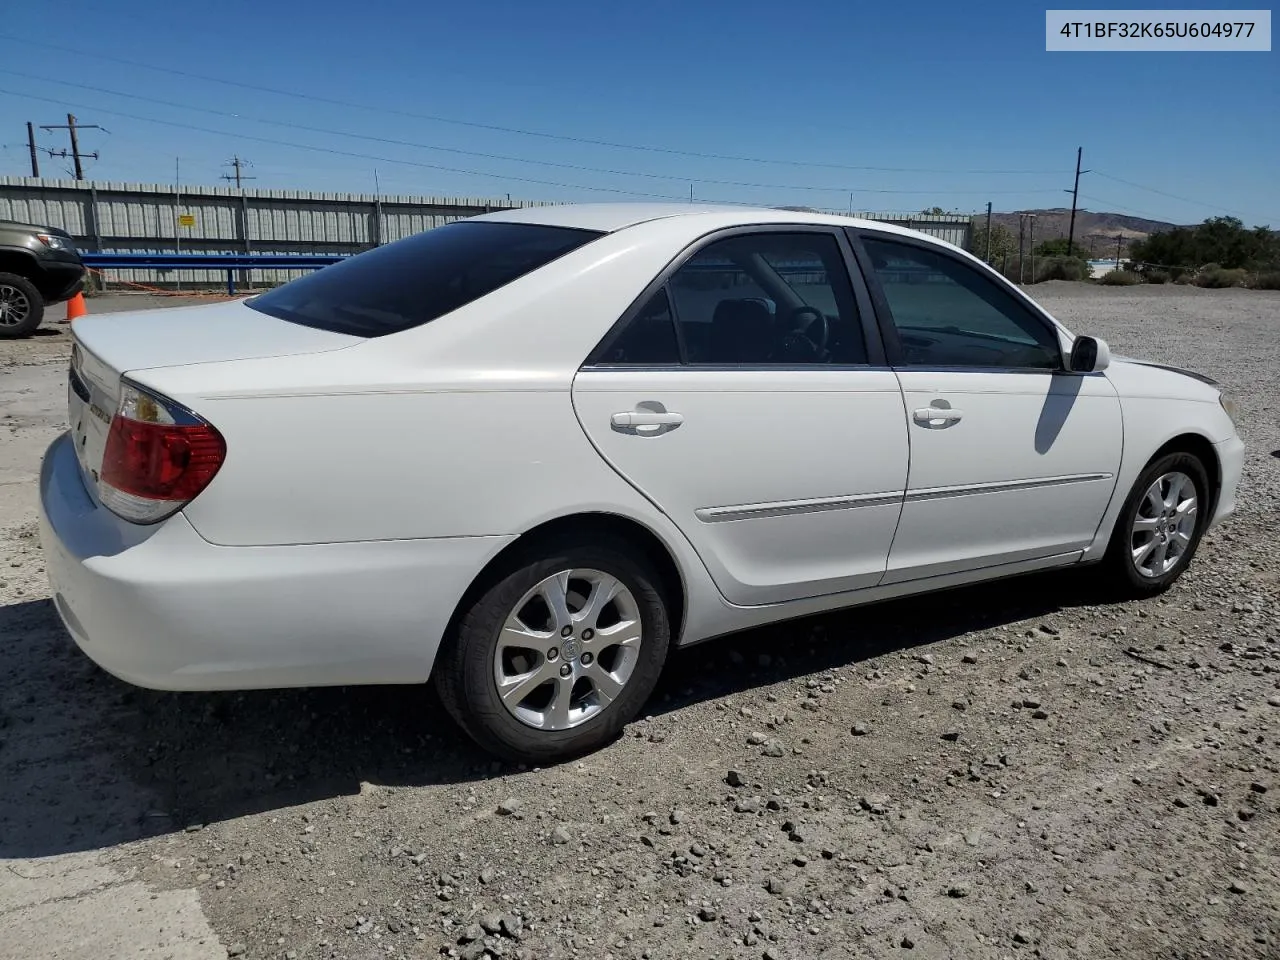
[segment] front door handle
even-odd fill
[[[680,413],[668,411],[664,405],[657,401],[641,401],[631,410],[614,413],[611,417],[612,430],[633,436],[648,437],[657,437],[674,430],[682,424],[684,419]]]
[[[925,427],[938,428],[949,426],[961,420],[963,415],[961,411],[954,408],[931,407],[916,409],[913,413],[913,418],[917,424]]]

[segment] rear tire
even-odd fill
[[[1105,588],[1123,597],[1136,598],[1151,596],[1164,592],[1181,576],[1193,559],[1210,515],[1210,488],[1207,472],[1202,462],[1190,453],[1176,452],[1159,457],[1145,468],[1134,483],[1117,520],[1108,549],[1099,569]]]
[[[31,336],[43,321],[44,299],[32,282],[21,275],[0,272],[0,339],[21,338]]]
[[[642,708],[659,678],[670,644],[670,623],[657,572],[625,541],[612,539],[590,544],[568,539],[544,545],[507,565],[485,585],[459,618],[456,629],[441,648],[434,670],[434,682],[446,709],[476,742],[490,752],[517,763],[546,764],[581,755],[611,741]]]

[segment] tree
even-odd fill
[[[1016,238],[1009,229],[998,223],[993,223],[991,229],[990,264],[999,265],[1005,256],[1015,257],[1017,253]],[[987,231],[984,218],[975,218],[972,229],[970,250],[975,256],[985,259],[987,255]]]
[[[940,206],[934,206],[934,207],[927,209],[921,211],[921,214],[929,216],[945,215],[946,212]]]
[[[1176,271],[1195,270],[1212,263],[1228,269],[1264,270],[1280,264],[1280,237],[1267,227],[1245,228],[1242,221],[1233,217],[1213,217],[1194,227],[1176,227],[1170,230],[1154,234],[1130,246],[1132,260],[1157,268],[1172,268]]]

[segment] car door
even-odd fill
[[[576,375],[572,398],[583,429],[609,464],[679,526],[700,555],[727,601],[741,605],[766,604],[872,586],[882,580],[901,506],[907,474],[907,435],[898,380],[886,366],[873,322],[868,341],[862,320],[872,315],[865,287],[851,283],[851,249],[841,231],[787,227],[725,231],[699,241],[656,279]]]
[[[902,385],[910,439],[910,468],[904,505],[884,582],[889,583],[1079,552],[1092,541],[1115,486],[1123,439],[1118,394],[1104,374],[1078,374],[1065,371],[1062,338],[1056,325],[1007,284],[977,264],[936,244],[873,231],[861,231],[854,247],[871,286],[888,355]]]

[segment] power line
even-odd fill
[[[666,200],[684,200],[683,196],[649,193],[609,187],[597,187],[511,175],[498,174],[419,161],[381,156],[293,142],[247,134],[230,132],[177,121],[164,120],[115,110],[101,109],[102,113],[143,122],[252,141],[328,154],[481,177],[569,189],[579,189],[621,195]],[[0,93],[48,103],[63,104],[61,100],[0,88]]]
[[[862,172],[933,173],[1010,175],[1037,174],[1059,174],[1059,170],[995,169],[953,170],[926,168],[850,165],[813,161],[756,157],[693,151],[567,135],[402,110],[385,106],[365,104],[163,67],[86,50],[0,33],[0,39],[37,46],[186,78],[221,84],[257,92],[289,97],[364,111],[372,111],[433,122],[572,143],[704,159]]]
[[[1236,210],[1217,204],[1193,199],[1164,191],[1098,171],[1094,171],[1098,176],[1138,189],[1173,199],[1214,210],[1237,214],[1243,217],[1255,217],[1256,214]],[[1278,219],[1269,217],[1265,219],[1271,220]]]
[[[250,116],[234,112],[205,107],[48,77],[43,77],[1,68],[0,73],[44,83],[50,83],[178,109],[307,132],[479,158],[535,165],[615,176],[627,176],[676,182],[763,189],[803,191],[808,192],[926,195],[930,192],[917,189],[851,189],[846,186],[821,186],[754,182],[683,176],[613,168],[606,168],[478,151],[314,126],[290,121]],[[1003,189],[952,189],[944,192],[980,195],[1005,194],[1048,193],[1050,190]]]
[[[1142,217],[1149,219],[1164,222],[1168,222],[1163,217],[1148,211],[1143,211],[1115,201],[1090,195],[1080,194],[1081,198],[1092,202],[1104,204],[1109,208],[1120,210]]]
[[[655,199],[685,199],[682,196],[560,182],[380,156],[238,133],[98,107],[98,112],[140,121],[293,148],[419,167],[488,178],[572,189],[579,189]],[[584,172],[655,177],[664,180],[750,188],[869,194],[897,194],[928,196],[934,192],[927,189],[850,189],[843,187],[820,187],[656,175],[561,164],[552,164]],[[481,156],[490,159],[517,159],[391,139],[329,130],[290,123],[286,121],[260,120],[211,109],[192,107],[165,101],[156,101],[165,105],[304,130],[310,132],[351,137],[389,144]],[[979,194],[1004,193],[1021,194],[1055,192],[1048,190],[950,190],[937,192]],[[45,102],[64,103],[60,100],[9,90],[0,90],[4,93]],[[138,98],[152,101],[156,98]]]

